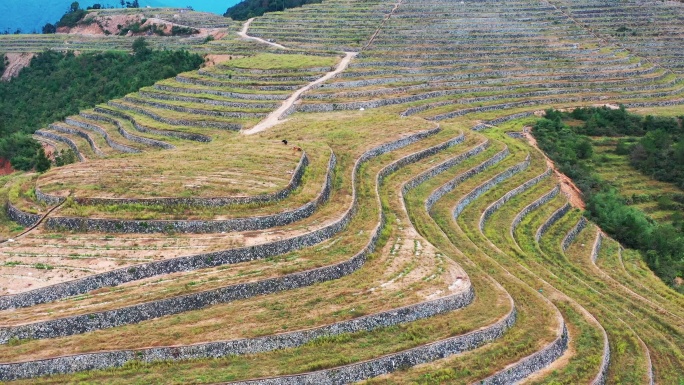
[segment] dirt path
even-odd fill
[[[34,57],[35,53],[7,53],[6,56],[9,62],[9,64],[5,70],[0,80],[6,81],[18,75],[21,70],[22,69],[30,64],[31,60]]]
[[[403,0],[398,0],[398,1],[388,15],[384,18],[383,19],[380,25],[376,30],[367,43],[363,48],[362,51],[368,48],[373,42],[387,22],[394,14],[401,5]]]
[[[281,118],[294,104],[301,96],[301,95],[317,85],[322,83],[332,78],[346,69],[351,61],[358,53],[356,52],[346,52],[344,57],[334,70],[329,72],[322,77],[314,81],[299,89],[295,92],[287,99],[283,103],[279,108],[268,115],[265,119],[249,130],[242,131],[243,134],[250,135],[264,131],[287,120]]]
[[[247,32],[251,24],[255,18],[251,18],[246,21],[243,25],[242,29],[238,34],[240,37],[257,41],[282,49],[286,50],[289,49],[282,45],[265,40],[261,38],[249,36]]]
[[[569,201],[573,207],[576,207],[585,210],[585,204],[582,198],[581,190],[575,185],[571,179],[558,170],[552,160],[547,157],[545,153],[538,148],[536,140],[530,133],[530,127],[525,127],[523,133],[531,146],[532,146],[544,154],[547,164],[552,170],[561,183],[561,190],[568,197]]]

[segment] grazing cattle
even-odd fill
[[[288,143],[288,141],[284,139],[283,138],[282,143],[285,145],[289,144]]]

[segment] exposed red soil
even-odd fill
[[[6,56],[9,63],[1,77],[1,80],[6,81],[18,75],[22,69],[30,64],[31,60],[35,55],[34,53],[8,53],[4,56]]]
[[[4,159],[0,157],[0,175],[6,175],[10,174],[15,171],[12,167],[9,160]]]
[[[571,179],[557,169],[553,161],[544,154],[548,167],[550,167],[560,182],[561,190],[568,198],[571,205],[584,210],[586,206],[582,198],[581,190],[575,185]],[[525,127],[523,131],[524,135],[530,144],[531,145],[542,152],[538,147],[535,139],[530,132],[531,127]]]

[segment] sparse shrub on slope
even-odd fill
[[[649,133],[642,139],[648,141],[651,136],[662,137],[666,129],[671,131],[675,129],[670,120],[658,118],[646,118],[628,113],[622,108],[613,113],[607,109],[583,108],[568,114],[553,110],[546,111],[546,118],[539,120],[534,127],[533,134],[537,140],[540,148],[553,160],[561,171],[571,178],[582,191],[587,207],[587,215],[601,226],[603,230],[628,247],[639,250],[651,269],[668,284],[673,285],[677,277],[684,277],[684,231],[669,224],[661,224],[654,221],[638,208],[628,205],[611,184],[600,177],[594,170],[592,164],[593,147],[591,141],[579,132],[592,132],[587,127],[602,127],[633,132],[641,131]],[[576,119],[586,121],[584,126],[569,127],[562,119]],[[594,126],[591,121],[600,123]]]

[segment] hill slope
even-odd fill
[[[158,37],[153,44],[187,45],[194,52],[229,55],[227,61],[170,78],[38,130],[37,138],[56,149],[71,148],[82,162],[38,174],[17,174],[2,180],[8,219],[2,222],[11,241],[0,244],[0,325],[0,379],[20,383],[239,383],[243,384],[348,383],[580,383],[678,384],[684,380],[684,297],[655,277],[635,250],[625,249],[569,204],[543,154],[525,140],[524,128],[535,124],[544,109],[624,103],[628,108],[680,109],[683,92],[676,55],[682,48],[680,31],[627,41],[611,34],[626,19],[651,33],[684,9],[671,2],[552,1],[330,0],[253,19],[238,37],[239,24],[227,28],[225,37],[208,42]],[[19,38],[10,42],[17,52],[37,46],[66,44]],[[250,130],[281,107],[280,122],[252,135]],[[87,41],[75,37],[86,48],[119,42],[118,38]],[[338,67],[341,73],[296,97]]]

